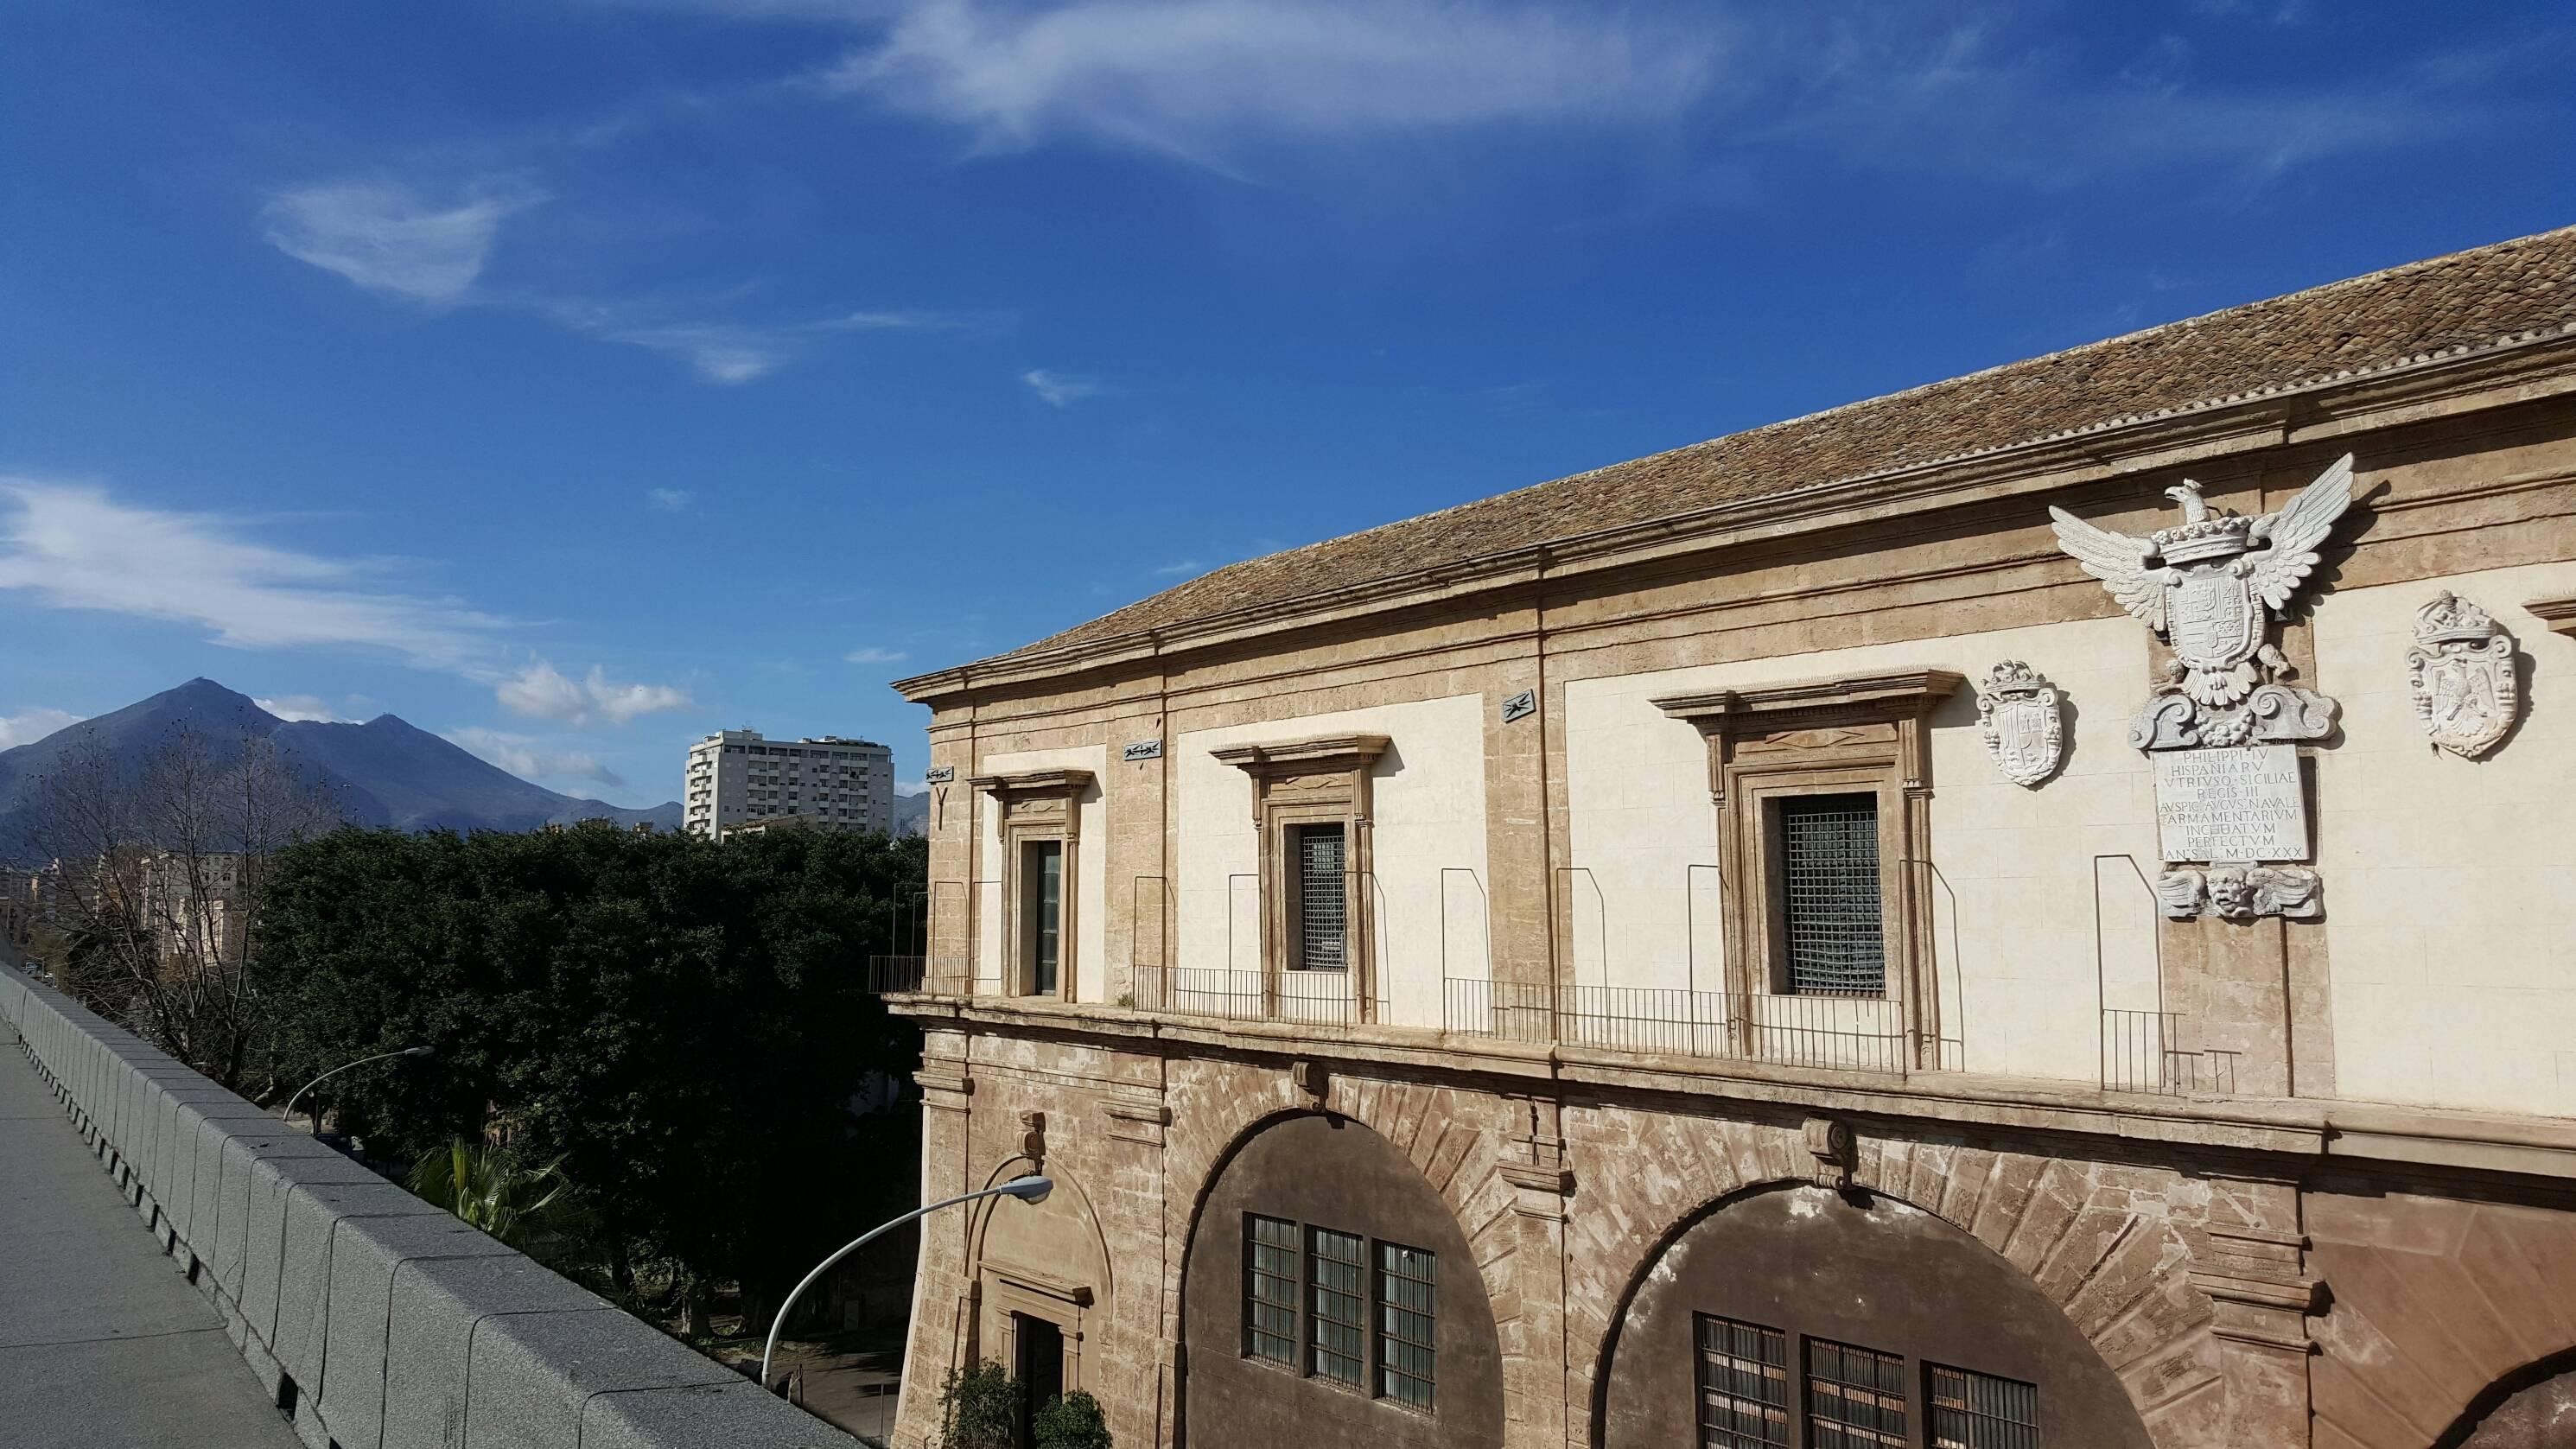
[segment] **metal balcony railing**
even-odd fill
[[[1452,978],[1443,983],[1443,1025],[1449,1033],[1534,1043],[1554,1042],[1600,1049],[1899,1074],[1915,1069],[1914,1035],[1905,1025],[1903,1002],[1877,998],[1709,992],[1680,989],[1517,983]],[[1950,1065],[1955,1043],[1943,1042],[1925,1054],[1924,1070]]]
[[[1267,1021],[1323,1026],[1352,1026],[1377,1015],[1356,991],[1352,974],[1346,971],[1263,971],[1210,968],[1138,966],[1132,970],[1132,1004],[1135,1008],[1237,1021]]]
[[[2184,1014],[2174,1012],[2103,1009],[2101,1039],[2101,1086],[2106,1090],[2183,1096],[2234,1095],[2238,1052],[2189,1046]]]

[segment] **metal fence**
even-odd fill
[[[1915,1069],[1915,1035],[1905,1024],[1903,1001],[1875,998],[1710,992],[1685,989],[1515,983],[1453,978],[1443,982],[1443,1026],[1449,1033],[1531,1043],[1560,1043],[1592,1048],[1898,1074]],[[1923,1069],[1947,1067],[1951,1061],[1951,1043],[1933,1043]]]
[[[2101,1086],[2106,1090],[2171,1095],[2233,1095],[2238,1052],[2190,1046],[2183,1013],[2113,1009],[2102,1010],[2101,1053]]]
[[[1376,1017],[1375,1003],[1362,1000],[1348,971],[1278,971],[1141,966],[1133,967],[1133,1003],[1136,1008],[1239,1021],[1264,1021],[1326,1026],[1351,1026]]]

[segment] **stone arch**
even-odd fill
[[[2431,1449],[2562,1449],[2576,1440],[2563,1425],[2576,1418],[2576,1348],[2570,1348],[2526,1365],[2502,1377],[2475,1396],[2449,1428],[2432,1442]]]
[[[1426,1448],[1499,1443],[1504,1425],[1500,1329],[1493,1297],[1467,1225],[1414,1156],[1354,1114],[1310,1108],[1266,1113],[1233,1139],[1199,1184],[1178,1258],[1179,1334],[1182,1352],[1177,1442],[1187,1444],[1192,1433],[1225,1446],[1312,1443],[1316,1438]],[[1427,1249],[1439,1259],[1437,1410],[1428,1416],[1317,1383],[1244,1357],[1241,1340],[1242,1240],[1234,1225],[1248,1212],[1356,1233],[1367,1239]]]
[[[1909,1411],[1922,1433],[1927,1366],[1940,1363],[2039,1385],[2046,1441],[2120,1449],[2148,1449],[2154,1440],[2126,1386],[2034,1280],[1952,1222],[1891,1194],[1827,1189],[1804,1181],[1774,1180],[1735,1188],[1668,1228],[1627,1286],[1594,1370],[1590,1441],[1599,1449],[1679,1442],[1696,1434],[1694,1317],[1704,1311],[1788,1329],[1784,1391],[1789,1415],[1800,1413],[1798,1336],[1849,1342],[1904,1356]]]
[[[1965,1141],[1880,1139],[1861,1134],[1853,1176],[1855,1185],[1899,1200],[1971,1236],[2033,1281],[2095,1349],[2124,1386],[2159,1446],[2213,1444],[2211,1421],[2222,1387],[2209,1301],[2189,1285],[2182,1225],[2206,1212],[2205,1182],[2123,1165],[2024,1154]],[[1598,1400],[1612,1335],[1642,1277],[1688,1226],[1719,1202],[1761,1186],[1810,1181],[1817,1170],[1797,1120],[1743,1121],[1624,1109],[1567,1113],[1564,1130],[1577,1189],[1567,1224],[1568,1277],[1564,1324],[1576,1380],[1568,1395],[1579,1413]]]
[[[1227,1162],[1261,1131],[1285,1118],[1320,1111],[1349,1119],[1371,1129],[1404,1154],[1468,1233],[1488,1301],[1506,1334],[1520,1316],[1520,1296],[1507,1271],[1514,1242],[1511,1187],[1499,1177],[1501,1123],[1480,1127],[1477,1118],[1526,1108],[1481,1092],[1452,1090],[1403,1079],[1330,1076],[1320,1106],[1312,1095],[1297,1089],[1284,1068],[1233,1064],[1213,1081],[1176,1080],[1168,1086],[1171,1120],[1165,1134],[1167,1241],[1191,1243],[1209,1194]],[[1184,1289],[1185,1251],[1167,1257],[1165,1290],[1176,1298]]]
[[[1030,1318],[1054,1325],[1065,1345],[1060,1365],[1065,1389],[1094,1386],[1098,1338],[1111,1329],[1116,1270],[1090,1196],[1079,1179],[1060,1163],[1041,1164],[1020,1156],[1001,1161],[979,1186],[988,1187],[1041,1170],[1055,1183],[1045,1202],[1030,1203],[1003,1196],[974,1204],[965,1261],[972,1306],[961,1363],[994,1358],[1021,1374],[1015,1325]]]

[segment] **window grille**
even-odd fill
[[[1291,1222],[1247,1213],[1245,1219],[1245,1351],[1248,1356],[1293,1367],[1296,1361],[1297,1263],[1297,1226]]]
[[[1807,1388],[1808,1443],[1811,1449],[1900,1449],[1908,1443],[1904,1364],[1902,1357],[1822,1339],[1808,1339]]]
[[[1930,1445],[1935,1449],[2041,1449],[2036,1385],[1971,1371],[1933,1365],[1929,1372]]]
[[[1302,826],[1295,831],[1297,882],[1296,902],[1298,935],[1291,969],[1329,971],[1345,970],[1347,962],[1345,832],[1341,825]]]
[[[1382,1242],[1377,1244],[1378,1270],[1377,1395],[1426,1411],[1433,1406],[1436,1314],[1436,1255],[1425,1251]]]
[[[1363,1298],[1365,1267],[1363,1241],[1359,1236],[1321,1228],[1308,1229],[1308,1332],[1310,1351],[1309,1371],[1315,1376],[1355,1386],[1362,1385],[1365,1321]]]
[[[1867,793],[1785,797],[1778,802],[1788,987],[1793,994],[1879,996],[1886,991],[1876,797]]]
[[[1063,897],[1063,848],[1060,841],[1029,844],[1024,858],[1029,980],[1028,992],[1037,995],[1051,995],[1058,991]]]
[[[1790,1393],[1786,1334],[1780,1330],[1724,1318],[1696,1314],[1700,1442],[1704,1449],[1783,1449],[1790,1444]]]

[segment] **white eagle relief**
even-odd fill
[[[2190,479],[2164,491],[2184,508],[2184,522],[2142,539],[2101,529],[2052,506],[2053,529],[2062,547],[2126,609],[2171,645],[2182,694],[2218,709],[2242,702],[2264,680],[2256,662],[2273,671],[2287,670],[2286,662],[2268,640],[2268,627],[2319,563],[2321,544],[2352,501],[2353,457],[2347,453],[2277,512],[2255,519],[2210,509]]]

